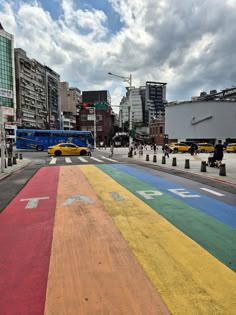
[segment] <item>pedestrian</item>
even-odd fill
[[[143,154],[143,146],[141,142],[138,147],[139,152],[139,156],[140,158]]]
[[[114,152],[114,145],[113,141],[110,145],[110,152],[111,152],[109,157],[112,157]]]
[[[168,146],[169,145],[165,145],[164,150],[164,156],[169,158],[169,154],[170,150]]]
[[[193,155],[194,155],[195,151],[195,145],[196,144],[192,143],[190,149],[190,154]]]
[[[223,159],[224,153],[223,155],[224,149],[224,147],[221,140],[218,140],[218,142],[215,147],[215,159],[217,163],[217,164],[219,168],[221,164]]]
[[[92,146],[89,142],[87,148],[88,146],[88,156],[91,156]]]
[[[8,157],[12,157],[13,149],[13,147],[11,141],[8,141],[7,144],[7,151]]]

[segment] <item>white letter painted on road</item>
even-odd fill
[[[84,195],[80,194],[75,194],[77,195],[73,195],[70,197],[62,204],[63,206],[70,205],[78,201],[80,201],[84,202],[88,204],[92,204],[95,202],[88,197]]]
[[[153,199],[153,196],[159,196],[164,195],[159,191],[154,190],[150,190],[146,191],[137,191],[138,195],[139,194],[146,199],[149,200]]]
[[[117,201],[121,201],[125,199],[119,194],[120,193],[114,192],[109,193],[111,194],[113,198]]]
[[[180,197],[187,198],[196,198],[201,196],[198,195],[191,195],[190,192],[189,192],[186,190],[182,188],[178,188],[180,189],[167,189],[170,191],[175,194],[179,195]]]
[[[32,209],[37,208],[38,204],[40,200],[46,200],[50,198],[48,197],[37,197],[39,198],[34,198],[22,199],[19,201],[28,201],[27,205],[26,205],[25,209]]]

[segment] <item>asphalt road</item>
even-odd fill
[[[2,212],[0,223],[0,265],[5,268],[0,281],[0,295],[5,297],[0,302],[0,308],[6,313],[12,311],[27,314],[27,307],[37,315],[45,309],[45,314],[60,313],[62,306],[66,314],[88,313],[92,314],[109,312],[121,308],[120,313],[128,314],[141,313],[156,314],[160,306],[164,309],[164,313],[182,314],[209,313],[233,314],[236,291],[235,273],[236,269],[235,235],[236,221],[236,195],[218,184],[215,188],[207,178],[208,183],[194,180],[192,173],[189,178],[161,171],[157,166],[151,166],[117,154],[109,161],[109,152],[98,151],[92,155],[96,160],[86,157],[86,163],[75,157],[69,157],[71,161],[61,158],[50,165],[51,158],[43,152],[27,152],[23,156],[32,158],[33,162],[28,166],[0,182],[0,202],[2,210],[8,205],[7,210]]]

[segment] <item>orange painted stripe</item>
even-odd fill
[[[129,248],[127,243],[121,235],[99,199],[78,166],[66,166],[60,168],[58,195],[49,272],[45,310],[45,314],[146,314],[170,314]],[[66,205],[65,201],[73,195],[79,195],[83,199],[85,195],[92,203],[87,203],[81,200]],[[85,166],[91,169],[95,166]]]

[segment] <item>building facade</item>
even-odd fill
[[[0,22],[0,106],[6,109],[7,115],[12,117],[9,120],[14,121],[15,119],[16,102],[15,79],[15,74],[14,51],[14,36],[10,34],[5,31]]]
[[[45,67],[45,73],[46,95],[46,102],[48,114],[48,121],[49,129],[61,129],[62,127],[62,123],[61,121],[62,117],[61,113],[60,84],[60,75],[58,74],[50,68],[46,66]]]
[[[236,100],[232,99],[217,99],[219,100],[210,99],[208,100],[191,101],[178,103],[171,103],[166,106],[165,125],[165,132],[168,136],[170,141],[183,141],[206,142],[210,142],[214,144],[216,141],[220,139],[224,141],[229,138],[236,139]]]
[[[145,110],[144,119],[144,121],[149,125],[150,123],[153,119],[164,120],[165,114],[165,105],[167,104],[166,97],[166,83],[148,81],[147,80],[146,85]]]
[[[161,145],[164,143],[165,131],[165,122],[163,118],[161,117],[162,118],[157,118],[152,120],[150,123],[149,127],[150,143],[154,143],[160,145]]]
[[[36,60],[28,58],[26,52],[20,48],[15,48],[15,63],[16,85],[16,109],[17,119],[19,122],[19,127],[23,128],[46,129],[60,129],[61,122],[60,120],[61,116],[60,103],[60,76],[48,67],[43,65]]]
[[[108,145],[110,142],[114,134],[114,129],[113,124],[114,116],[112,112],[111,103],[110,105],[111,100],[109,91],[100,90],[102,91],[82,91],[82,102],[79,109],[79,113],[77,117],[77,130],[85,130],[92,131],[96,140],[97,146],[101,143]],[[98,107],[99,108],[94,108],[93,104],[97,102],[106,104],[103,109]]]
[[[69,87],[69,83],[67,82],[61,82],[61,111],[62,117],[63,129],[67,130],[71,130],[76,129],[76,119],[77,109],[79,105],[82,101],[81,91],[77,88]]]

